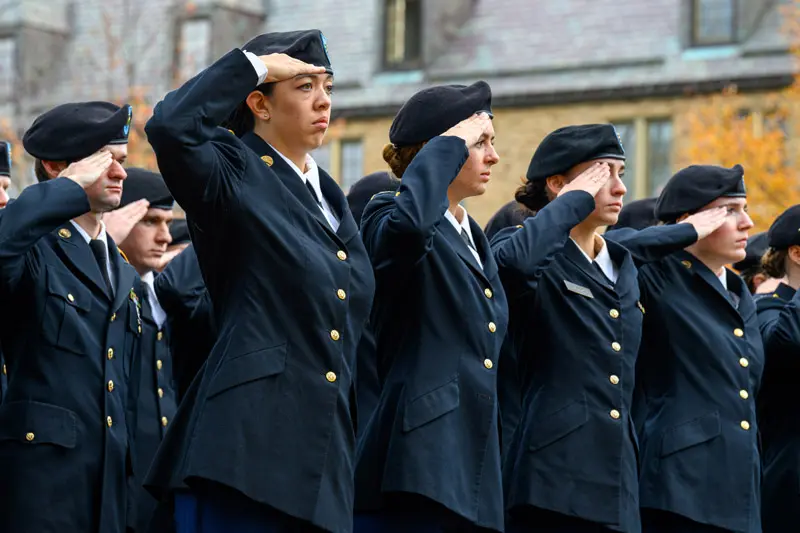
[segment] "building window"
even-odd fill
[[[623,181],[628,191],[628,197],[637,197],[636,184],[636,127],[632,120],[627,122],[615,122],[614,126],[619,136],[626,155],[626,166]]]
[[[339,174],[339,180],[342,188],[346,193],[351,186],[363,176],[363,143],[359,138],[352,140],[343,140],[341,143],[341,168]]]
[[[647,124],[647,142],[648,146],[647,153],[648,192],[649,196],[658,196],[672,175],[672,150],[673,128],[671,120],[649,120]]]
[[[658,196],[665,185],[672,175],[673,129],[672,121],[668,119],[655,119],[638,118],[634,120],[614,122],[615,127],[622,141],[626,156],[626,168],[623,180],[628,191],[626,196],[629,200],[633,200]]]
[[[731,44],[736,41],[737,12],[736,5],[736,0],[692,0],[692,22],[691,45],[696,46],[707,46]]]
[[[311,152],[311,155],[317,165],[317,167],[329,173],[331,172],[331,143],[326,143],[315,150]]]
[[[17,67],[16,54],[16,42],[14,38],[8,37],[0,39],[0,100],[9,100],[15,95],[15,88]]]
[[[421,64],[422,46],[422,0],[385,0],[385,21],[384,66],[388,69],[410,69],[419,68]]]
[[[193,77],[209,65],[210,61],[211,29],[211,21],[206,18],[196,18],[181,21],[178,29],[177,52],[177,73],[179,81],[185,81]]]

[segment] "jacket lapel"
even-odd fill
[[[488,285],[489,283],[484,272],[467,246],[456,229],[449,220],[443,218],[438,227],[438,229],[446,239],[454,250],[459,256],[471,269],[476,274],[483,279]]]
[[[75,227],[68,221],[55,232],[58,238],[58,244],[64,258],[72,266],[71,270],[81,279],[86,283],[95,287],[100,293],[105,294],[107,293],[105,282],[99,269],[99,267],[89,246]],[[111,295],[106,295],[109,300]]]
[[[683,267],[687,269],[693,274],[700,277],[703,281],[725,301],[730,309],[738,314],[740,312],[731,300],[730,296],[722,285],[716,274],[689,252],[681,251],[675,255],[680,260]],[[730,276],[726,279],[730,280]],[[735,292],[735,288],[731,287]]]
[[[614,291],[614,288],[605,277],[598,272],[573,240],[569,237],[564,247],[564,255],[571,261],[590,278],[605,289]]]
[[[319,168],[320,185],[322,193],[329,206],[339,221],[339,226],[335,234],[345,243],[358,234],[358,227],[350,210],[346,198],[338,184],[323,170]],[[329,226],[326,220],[324,225]]]
[[[487,280],[491,280],[496,277],[498,269],[488,241],[481,227],[470,217],[469,221],[473,239],[477,250],[483,264],[482,274]],[[471,257],[472,255],[467,249],[467,251]]]
[[[109,254],[110,262],[115,273],[115,281],[114,298],[112,310],[118,310],[127,298],[131,297],[131,294],[136,274],[133,268],[126,264],[122,258],[115,243],[111,237],[107,236]],[[143,295],[137,295],[140,302]]]
[[[638,286],[637,271],[631,255],[628,250],[613,241],[605,240],[611,258],[618,269],[618,278],[613,287],[619,297],[626,295],[629,291]]]

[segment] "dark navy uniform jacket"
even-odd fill
[[[154,287],[160,303],[167,315],[167,326],[169,331],[172,362],[172,374],[175,384],[178,401],[182,399],[194,379],[207,359],[216,340],[217,335],[213,317],[213,309],[210,297],[204,283],[194,247],[190,245],[170,262],[161,274],[156,277]]]
[[[4,358],[3,359],[1,348],[0,351],[0,404],[5,396],[5,392],[7,388],[7,369]]]
[[[70,221],[90,210],[84,189],[64,177],[27,187],[15,202],[7,207],[0,222],[0,297],[4,303],[0,334],[9,375],[9,387],[0,412],[0,532],[54,531],[125,532],[127,479],[135,464],[130,454],[130,433],[135,425],[135,387],[127,384],[137,382],[142,286],[133,268],[123,261],[110,237],[107,242],[115,280],[114,297],[108,296],[101,272],[88,245]]]
[[[484,268],[480,267],[455,227],[443,216],[448,208],[447,189],[469,156],[463,139],[438,136],[429,142],[408,167],[397,193],[378,193],[366,208],[362,224],[363,237],[376,272],[377,290],[371,323],[377,338],[378,374],[384,386],[379,403],[359,444],[358,466],[356,472],[357,510],[380,509],[382,493],[400,491],[426,496],[475,524],[498,531],[503,529],[502,485],[498,431],[496,367],[507,323],[507,303],[488,244],[479,226],[470,218],[470,229]]]
[[[761,472],[755,403],[764,365],[764,355],[755,304],[744,282],[732,271],[726,270],[728,293],[714,273],[688,252],[680,251],[662,260],[640,267],[639,278],[642,300],[646,312],[637,370],[646,405],[640,437],[642,469],[640,480],[640,503],[642,507],[668,511],[701,523],[739,532],[752,533],[760,531],[760,490]],[[637,232],[614,238],[628,247],[636,246]]]
[[[798,397],[798,376],[800,372],[800,291],[795,291],[786,284],[780,284],[773,293],[756,296],[756,303],[765,352],[766,362],[758,401],[759,421],[763,447],[762,524],[764,533],[781,533],[800,523],[800,417]]]
[[[141,360],[141,376],[139,385],[137,422],[135,438],[136,461],[138,466],[135,476],[131,478],[131,489],[129,497],[132,506],[128,522],[129,526],[138,532],[145,532],[157,505],[157,500],[145,490],[142,484],[158,448],[177,410],[177,403],[175,385],[172,375],[172,359],[170,347],[170,330],[166,321],[160,329],[153,316],[150,293],[146,291],[143,298],[144,303],[142,311],[143,327],[140,356]]]
[[[219,125],[258,84],[256,72],[244,53],[235,49],[159,103],[145,128],[165,181],[193,224],[193,242],[214,309],[219,336],[201,375],[197,377],[184,398],[153,465],[148,483],[155,489],[176,489],[199,478],[226,485],[254,500],[333,532],[350,532],[352,523],[356,412],[353,379],[357,347],[372,304],[375,277],[344,196],[335,181],[320,170],[321,190],[341,225],[334,232],[300,177],[267,143],[251,132],[240,139]]]

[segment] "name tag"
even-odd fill
[[[567,289],[568,290],[575,293],[588,298],[593,299],[594,297],[590,289],[573,283],[564,279],[564,283]]]

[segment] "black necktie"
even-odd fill
[[[463,241],[464,241],[468,248],[474,249],[474,247],[465,229],[462,226],[461,230],[460,235]]]
[[[322,204],[315,190],[310,182],[311,181],[305,180],[305,185],[312,197],[319,207],[322,207]]]
[[[606,281],[609,285],[613,286],[614,284],[608,277],[597,262],[596,261],[592,261],[592,265],[596,271],[600,274],[601,278]]]
[[[107,294],[111,295],[112,293],[111,283],[109,278],[107,264],[108,262],[106,244],[102,240],[96,239],[92,239],[89,244],[99,268],[107,289]]]

